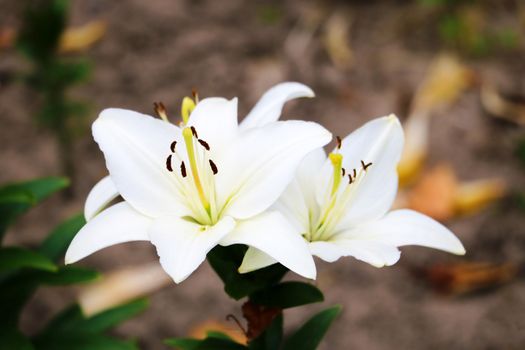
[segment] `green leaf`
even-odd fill
[[[334,319],[341,313],[341,306],[334,306],[336,307],[329,308],[315,315],[309,320],[286,341],[283,350],[294,350],[298,349],[305,350],[315,350],[321,341]]]
[[[245,350],[249,348],[232,340],[222,333],[220,336],[215,331],[212,336],[208,336],[207,338],[202,340],[198,339],[186,338],[173,338],[167,339],[163,342],[169,346],[181,350]]]
[[[64,222],[54,229],[40,246],[39,251],[51,259],[55,261],[64,255],[67,248],[75,235],[86,223],[83,214],[79,214]]]
[[[41,333],[42,334],[60,333],[60,332],[73,330],[79,326],[85,319],[82,312],[81,307],[77,304],[75,304],[63,310],[58,314],[49,322],[47,326]]]
[[[1,188],[0,191],[0,196],[6,193],[10,193],[15,192],[22,191],[31,193],[34,197],[35,201],[35,204],[42,201],[54,193],[60,190],[65,188],[69,185],[69,181],[67,178],[59,177],[49,177],[17,183],[10,184]]]
[[[276,316],[268,328],[258,337],[250,342],[248,346],[249,350],[268,350],[279,349],[282,341],[283,333],[283,316],[281,312],[280,314]]]
[[[0,241],[7,227],[15,220],[29,209],[43,200],[55,192],[67,186],[69,182],[64,178],[50,177],[18,183],[9,184],[0,188]]]
[[[57,271],[57,266],[53,262],[46,257],[38,253],[25,249],[17,247],[7,247],[3,248],[0,248],[0,272],[9,271],[22,268],[30,268],[47,271]]]
[[[207,259],[212,267],[224,283],[224,289],[229,296],[237,300],[247,296],[259,290],[278,283],[287,272],[289,270],[280,264],[275,264],[259,270],[245,274],[238,273],[237,270],[241,263],[247,248],[241,245],[233,245],[227,247],[217,246],[207,255]]]
[[[95,315],[85,321],[82,325],[82,331],[89,332],[100,332],[105,331],[114,327],[126,320],[133,317],[142,312],[148,307],[148,303],[147,299],[138,299],[123,305],[118,306]]]
[[[201,341],[201,340],[190,338],[171,338],[164,340],[164,342],[168,346],[176,348],[180,350],[194,350],[200,345]]]
[[[66,266],[61,268],[56,272],[38,272],[34,277],[35,281],[38,281],[38,283],[50,285],[65,285],[89,282],[99,278],[99,273],[93,270],[74,266]]]
[[[256,304],[272,307],[277,307],[282,309],[289,308],[322,301],[324,300],[322,292],[315,286],[307,283],[299,282],[284,282],[269,287],[250,295],[250,300]]]
[[[120,340],[101,334],[77,333],[71,332],[69,333],[62,333],[54,335],[35,338],[34,343],[37,350],[120,350],[138,350],[137,344],[133,341],[128,341]]]
[[[4,329],[0,330],[0,349],[13,350],[33,350],[34,348],[32,344],[29,339],[22,335],[18,330],[9,328],[10,329]]]

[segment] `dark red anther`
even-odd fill
[[[187,175],[186,169],[184,161],[182,161],[180,167],[182,177],[184,177],[184,179]]]
[[[371,162],[367,164],[365,164],[361,159],[361,163],[363,170],[365,170],[366,171],[368,167],[372,165],[372,162]]]
[[[349,184],[352,184],[353,183],[353,179],[351,175],[352,174],[348,174],[349,182]]]
[[[170,146],[170,149],[172,153],[174,153],[176,148],[177,141],[173,141]]]
[[[353,176],[355,180],[357,173],[356,175],[356,170],[354,167],[353,172]]]
[[[218,169],[214,162],[210,159],[209,162],[211,169],[214,175],[218,173]]]
[[[344,177],[346,173],[346,172],[345,168],[340,169],[342,170],[342,177]]]
[[[201,139],[198,139],[198,141],[208,152],[210,149],[210,147],[208,143]]]
[[[337,149],[341,149],[342,145],[342,141],[340,137],[338,136],[336,136],[337,148]]]
[[[191,128],[192,133],[194,137],[198,139],[198,135],[195,128],[194,127],[194,126],[189,127]]]
[[[171,154],[167,157],[166,162],[166,167],[168,171],[172,172],[173,170],[171,162],[172,160],[172,156]]]

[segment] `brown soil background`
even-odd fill
[[[92,109],[86,127],[104,107],[120,107],[151,113],[153,101],[163,101],[170,111],[178,111],[180,99],[197,86],[201,96],[240,97],[240,116],[245,114],[265,89],[280,81],[293,80],[309,84],[318,95],[315,99],[289,103],[284,114],[286,119],[296,117],[320,122],[335,133],[343,136],[370,118],[395,112],[403,118],[403,101],[414,91],[424,76],[428,63],[440,50],[435,37],[423,35],[425,27],[400,30],[406,17],[419,16],[412,2],[327,2],[320,5],[310,1],[273,2],[232,0],[222,1],[175,1],[167,0],[118,2],[106,0],[73,2],[71,24],[81,24],[96,18],[107,19],[109,30],[101,42],[87,53],[94,66],[91,82],[72,90],[72,96],[89,101]],[[465,258],[459,258],[422,248],[403,248],[402,261],[393,267],[377,269],[348,258],[333,264],[319,263],[318,285],[325,293],[326,301],[322,304],[286,313],[286,328],[290,329],[300,324],[309,313],[334,304],[340,304],[345,308],[322,344],[322,349],[521,349],[525,341],[525,284],[518,280],[489,293],[459,298],[439,296],[410,274],[410,268],[441,262],[467,260],[522,262],[525,240],[523,212],[503,202],[471,217],[454,220],[446,224],[463,240],[468,252]],[[477,89],[472,89],[461,97],[454,105],[434,116],[431,131],[429,165],[445,160],[451,163],[463,181],[501,175],[513,189],[525,189],[523,171],[513,154],[516,140],[524,131],[513,126],[494,122],[481,111]],[[122,336],[137,338],[144,349],[166,349],[161,340],[167,337],[186,335],[193,326],[209,319],[223,320],[229,312],[240,316],[240,303],[229,300],[222,291],[222,284],[205,263],[200,269],[181,285],[172,285],[151,296],[151,305],[145,313],[121,326],[116,332]],[[59,165],[52,136],[33,124],[32,115],[37,107],[34,94],[20,84],[0,85],[0,183],[56,174]],[[73,183],[75,195],[72,200],[56,196],[30,213],[9,232],[6,243],[32,246],[40,241],[53,226],[81,209],[90,187],[106,173],[102,156],[86,130],[75,146],[78,179]],[[303,13],[320,8],[328,14],[343,9],[352,15],[351,44],[355,60],[352,69],[343,72],[334,67],[322,46],[322,35],[316,32],[309,45],[300,53],[287,39]],[[512,91],[525,93],[525,60],[522,54],[492,56],[467,62],[483,76]],[[109,248],[86,259],[81,264],[107,271],[120,267],[148,263],[156,258],[153,247],[147,244],[133,243]],[[50,288],[39,291],[24,314],[22,326],[31,334],[75,296],[76,290],[64,288]],[[0,25],[17,25],[16,1],[0,0]],[[0,69],[6,71],[24,68],[26,64],[14,51],[0,52]],[[278,20],[270,25],[260,15],[269,3],[277,10]]]

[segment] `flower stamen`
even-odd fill
[[[157,115],[162,119],[167,122],[168,120],[166,108],[162,102],[154,102],[154,110]]]
[[[183,124],[187,124],[189,119],[189,117],[192,112],[195,108],[196,107],[196,103],[189,97],[184,97],[182,102],[181,109],[181,115],[183,120]]]
[[[215,163],[210,159],[209,160],[209,164],[212,171],[215,176],[218,172],[218,169]]]
[[[188,159],[190,163],[191,174],[200,199],[203,206],[208,213],[210,209],[210,204],[205,195],[199,175],[193,141],[193,137],[197,134],[194,127],[189,128],[185,127],[182,132],[187,151]]]
[[[169,172],[173,172],[172,163],[172,154],[171,154],[167,157],[166,162],[166,167]]]
[[[333,169],[333,181],[331,193],[332,197],[336,192],[339,186],[341,180],[342,168],[342,160],[343,158],[341,154],[337,153],[331,153],[330,152],[329,157],[332,163]]]

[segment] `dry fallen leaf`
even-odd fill
[[[334,65],[341,70],[348,70],[353,66],[354,60],[353,51],[350,45],[350,36],[351,20],[349,15],[343,12],[337,11],[326,21],[325,28],[324,39],[323,41],[328,54]]]
[[[59,46],[59,50],[61,53],[80,52],[87,50],[104,36],[107,28],[106,22],[102,20],[94,20],[84,25],[76,27],[68,28],[62,35]]]
[[[410,189],[404,195],[403,202],[397,200],[397,206],[405,206],[430,216],[438,220],[447,220],[459,215],[471,214],[479,211],[495,201],[503,197],[506,192],[506,183],[501,179],[486,179],[473,181],[469,182],[459,183],[451,166],[445,162],[423,173],[420,180]]]
[[[454,205],[456,213],[461,215],[466,214],[474,213],[482,209],[491,203],[503,197],[506,193],[507,187],[505,182],[500,179],[484,179],[460,184],[457,189],[454,199]]]
[[[426,159],[428,146],[428,138],[430,115],[428,112],[423,111],[416,113],[414,113],[404,122],[405,142],[401,159],[397,167],[400,185],[403,186],[407,185],[413,182],[420,173]]]
[[[441,54],[431,64],[426,76],[417,91],[411,104],[410,113],[409,117],[404,121],[405,137],[405,145],[402,157],[398,166],[398,172],[400,179],[400,185],[404,186],[411,183],[419,174],[428,151],[428,138],[430,123],[430,118],[433,112],[437,109],[451,104],[460,96],[463,91],[473,83],[474,79],[474,73],[455,58],[447,54]]]
[[[14,43],[16,35],[16,31],[12,28],[7,27],[5,28],[0,29],[0,49],[4,49],[12,47]]]
[[[525,96],[517,95],[505,95],[501,93],[488,83],[481,84],[480,97],[481,103],[484,109],[492,116],[520,125],[525,125]]]
[[[463,263],[445,264],[438,264],[416,272],[421,277],[425,280],[437,291],[446,294],[460,295],[484,290],[500,286],[511,281],[517,277],[519,270],[517,265],[510,263],[503,263],[499,264],[482,262],[461,262]]]
[[[454,213],[454,202],[457,189],[457,180],[451,166],[444,163],[433,168],[425,173],[420,180],[409,193],[407,200],[408,207],[415,210],[430,216],[438,220],[446,220],[451,218]]]
[[[59,44],[59,52],[64,53],[81,52],[90,48],[104,36],[106,32],[107,26],[106,22],[102,20],[95,20],[81,26],[67,28],[61,36]],[[2,28],[0,31],[0,49],[10,48],[14,45],[17,33],[14,28]]]
[[[214,320],[208,320],[201,323],[192,328],[189,333],[190,337],[198,339],[203,339],[207,337],[208,332],[217,332],[224,333],[238,343],[246,345],[247,343],[247,339],[245,335],[241,329],[235,324],[227,324]]]
[[[440,106],[452,103],[473,83],[475,75],[471,70],[457,60],[455,57],[448,54],[440,54],[431,64],[429,70],[426,76],[417,91],[412,104],[412,111],[430,111]]]
[[[89,316],[112,307],[149,294],[171,283],[171,279],[164,271],[158,263],[149,264],[126,268],[104,274],[102,280],[83,288],[80,293],[78,299],[84,313]]]

